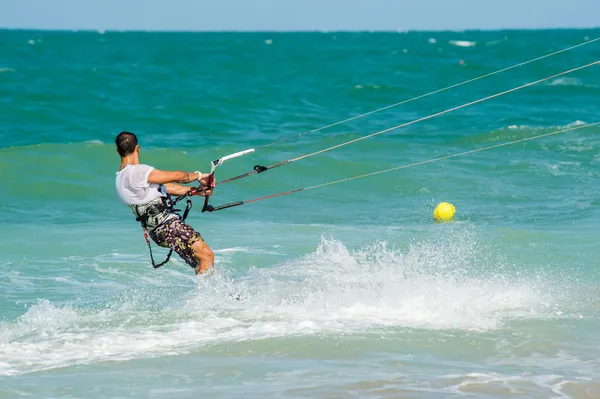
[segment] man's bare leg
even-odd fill
[[[203,240],[200,240],[195,242],[192,246],[194,252],[194,256],[199,263],[195,270],[195,274],[203,274],[209,271],[212,271],[214,264],[214,256],[213,252]]]

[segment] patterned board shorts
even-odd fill
[[[163,224],[159,226],[150,233],[151,237],[156,244],[162,247],[173,249],[187,264],[194,268],[199,264],[194,256],[192,246],[195,242],[203,240],[202,236],[180,218],[174,218],[167,221]]]

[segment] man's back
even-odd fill
[[[145,204],[157,198],[166,196],[166,192],[164,192],[164,186],[156,184],[148,183],[148,176],[154,168],[148,165],[142,164],[128,165],[118,172],[117,171],[115,182],[118,195],[121,201],[127,205],[140,205]]]

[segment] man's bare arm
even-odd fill
[[[168,183],[164,184],[165,187],[167,192],[171,195],[180,196],[186,195],[192,188],[193,187],[185,186],[175,183]]]
[[[148,182],[155,184],[180,183],[189,183],[197,180],[202,176],[197,172],[173,171],[164,171],[153,169],[150,173],[148,177]]]
[[[175,183],[168,183],[164,185],[169,195],[182,196],[188,194],[203,196],[210,195],[212,194],[212,190],[205,189],[199,190],[194,187],[185,186]]]

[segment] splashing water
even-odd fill
[[[183,297],[159,308],[147,304],[144,289],[134,291],[143,298],[130,297],[99,310],[58,306],[43,300],[33,306],[14,323],[4,323],[0,328],[0,373],[7,375],[79,364],[188,353],[207,344],[296,336],[364,333],[380,328],[454,329],[469,331],[483,331],[501,328],[505,320],[541,315],[548,309],[550,298],[534,281],[516,281],[501,273],[485,278],[480,270],[490,260],[474,239],[473,234],[464,233],[438,238],[438,242],[423,242],[410,245],[403,251],[382,242],[353,251],[337,240],[325,237],[313,253],[273,268],[263,269],[253,268],[244,276],[236,279],[221,271],[211,278],[200,278],[197,288]]]

